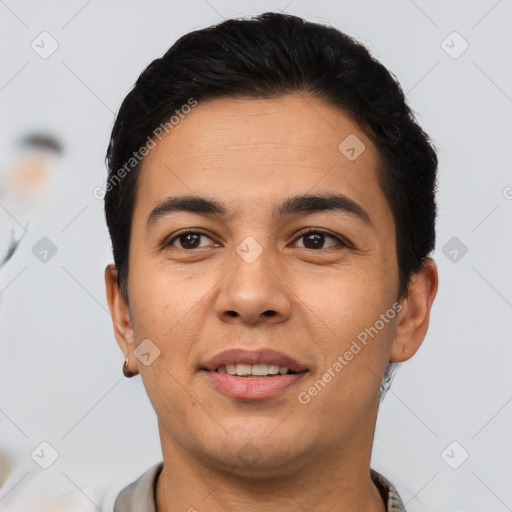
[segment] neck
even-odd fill
[[[160,426],[164,467],[158,479],[156,491],[156,512],[173,512],[184,511],[195,512],[209,511],[278,512],[294,512],[301,510],[348,512],[386,512],[386,507],[380,493],[370,478],[370,457],[375,423],[370,429],[359,429],[356,439],[351,439],[350,447],[301,457],[293,461],[286,467],[266,467],[250,473],[240,474],[191,453],[174,441],[164,427]]]

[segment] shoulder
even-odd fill
[[[407,512],[400,496],[395,486],[387,479],[384,476],[373,469],[370,470],[372,480],[380,492],[386,505],[387,512]]]
[[[121,490],[118,495],[115,501],[113,512],[129,512],[136,511],[155,512],[155,496],[156,482],[160,473],[163,468],[163,461],[151,467],[136,480]]]
[[[33,472],[27,472],[20,477],[15,473],[0,487],[1,512],[96,512],[100,510],[104,512],[113,512],[116,498],[120,490],[121,485],[89,485],[81,487],[63,478],[56,479],[52,473]]]

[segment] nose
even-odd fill
[[[292,309],[292,305],[290,300],[291,292],[281,267],[270,258],[269,251],[265,251],[254,261],[248,262],[235,253],[231,263],[231,268],[222,281],[216,300],[215,307],[217,315],[223,322],[254,325],[259,323],[274,324],[284,322],[289,319]]]

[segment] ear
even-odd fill
[[[391,350],[390,361],[401,362],[407,360],[415,354],[424,340],[428,327],[431,308],[438,289],[438,274],[435,262],[430,258],[426,258],[418,272],[412,275],[408,287],[407,295],[401,302],[402,308],[397,317],[396,328]]]
[[[105,269],[105,280],[107,300],[113,322],[114,332],[117,342],[124,355],[124,359],[128,361],[128,368],[133,374],[137,374],[137,362],[133,351],[135,348],[133,328],[129,308],[121,292],[118,281],[118,271],[114,264],[109,264]]]

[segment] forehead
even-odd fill
[[[377,181],[377,155],[375,147],[350,116],[336,107],[317,98],[299,94],[268,99],[224,98],[200,102],[169,131],[145,157],[139,177],[136,205],[146,210],[166,196],[175,194],[212,195],[239,210],[249,203],[263,205],[293,193],[343,192],[376,215],[385,214],[387,204]]]

